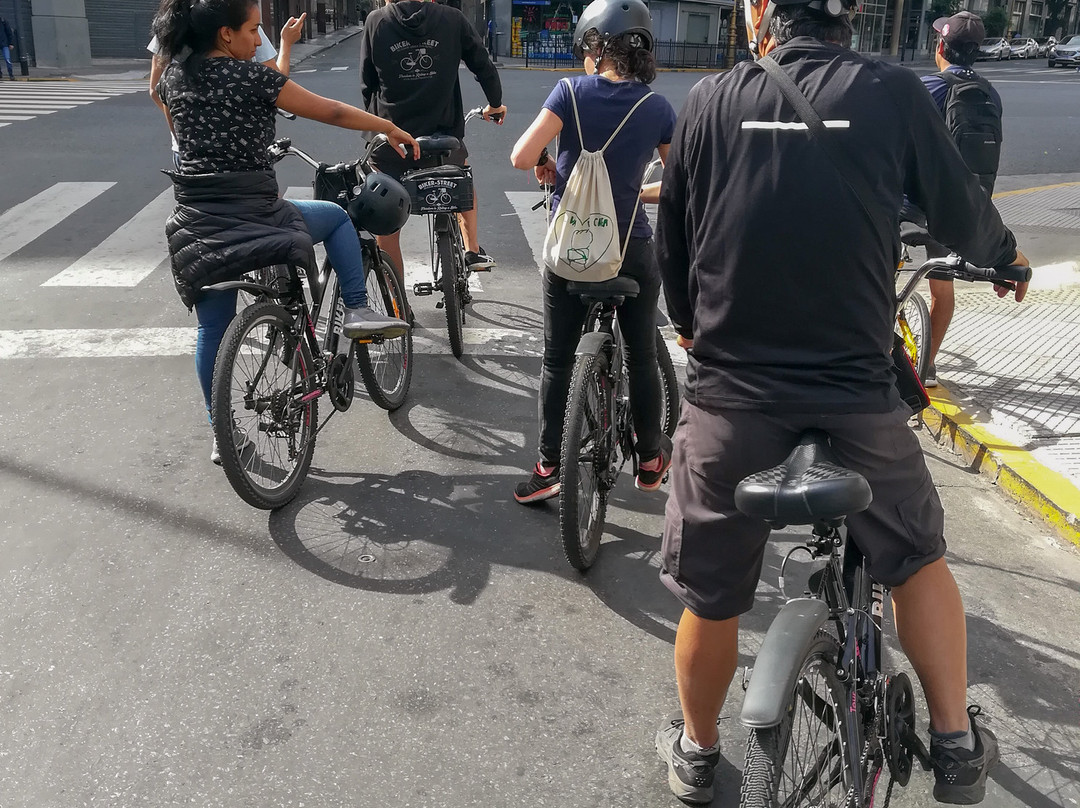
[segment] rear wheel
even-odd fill
[[[749,736],[740,799],[741,808],[847,808],[852,780],[845,742],[848,695],[835,673],[841,649],[834,638],[822,631],[816,638],[803,662],[785,714],[780,724],[774,727],[752,729]]]
[[[293,318],[284,308],[265,301],[244,309],[229,327],[221,344],[215,366],[211,409],[215,436],[226,476],[238,495],[252,506],[263,509],[281,508],[295,496],[308,473],[314,448],[317,423],[317,397],[314,382],[314,364],[306,342],[293,334]]]
[[[925,299],[916,291],[905,303],[897,317],[896,330],[904,341],[905,349],[920,380],[925,379],[930,363],[929,355],[931,336],[931,326],[929,309]]]
[[[357,361],[361,377],[372,401],[380,407],[389,411],[395,410],[403,404],[410,386],[413,365],[412,356],[413,345],[411,328],[403,336],[393,339],[387,339],[380,343],[362,342],[357,344]],[[408,307],[405,294],[393,270],[387,261],[380,260],[377,266],[370,267],[367,276],[367,293],[369,306],[376,311],[403,320],[408,320]]]
[[[463,335],[464,315],[461,286],[464,282],[463,257],[450,232],[446,231],[437,234],[438,278],[443,297],[450,347],[455,358],[460,358],[463,353]]]
[[[662,421],[662,429],[669,437],[673,436],[679,419],[680,403],[680,394],[678,378],[667,344],[659,330],[656,331],[656,346],[661,383],[662,407],[661,415]]]
[[[578,356],[574,366],[563,429],[561,453],[559,518],[560,536],[567,561],[577,570],[586,571],[595,560],[603,533],[608,489],[607,475],[611,464],[611,453],[616,450],[607,355],[602,351],[594,354]]]

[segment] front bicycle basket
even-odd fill
[[[471,168],[456,166],[440,166],[428,169],[421,169],[403,174],[401,182],[412,198],[412,213],[423,215],[430,214],[466,212],[472,210],[474,203],[473,181]]]
[[[332,166],[323,166],[316,170],[314,182],[314,199],[319,200],[325,200],[333,202],[346,209],[349,201],[355,196],[354,190],[360,183],[357,171],[357,163],[353,162],[340,167]]]

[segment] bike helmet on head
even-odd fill
[[[348,203],[348,213],[358,227],[374,235],[391,235],[401,229],[407,221],[411,212],[411,197],[404,187],[397,181],[388,175],[380,172],[372,172],[367,175],[354,198]]]
[[[754,32],[748,46],[751,53],[758,59],[762,40],[768,33],[770,23],[776,7],[783,6],[804,5],[826,16],[836,18],[849,14],[858,6],[858,0],[744,0],[745,21],[748,31]],[[755,11],[758,19],[755,23]]]
[[[573,53],[577,59],[584,59],[584,37],[587,32],[595,28],[605,42],[618,37],[630,37],[630,45],[652,51],[654,43],[651,16],[648,8],[642,0],[593,0],[582,12],[575,29],[573,43]]]

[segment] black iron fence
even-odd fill
[[[658,67],[669,68],[686,68],[719,70],[724,68],[727,49],[726,41],[720,44],[703,44],[669,41],[657,41],[654,47],[654,53]],[[520,52],[526,67],[551,68],[572,68],[581,66],[570,50],[568,38],[544,39],[529,37],[522,40]],[[750,59],[749,52],[744,48],[735,51],[735,61]]]

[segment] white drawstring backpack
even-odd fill
[[[565,79],[571,97],[581,150],[547,231],[543,251],[544,262],[549,270],[560,277],[573,281],[598,282],[609,280],[617,276],[621,267],[639,205],[635,207],[626,238],[620,248],[617,237],[619,232],[617,214],[604,154],[638,107],[654,93],[649,92],[634,105],[599,151],[592,152],[585,149],[576,99],[570,79]]]

